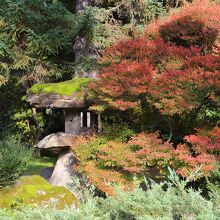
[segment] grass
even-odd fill
[[[57,158],[40,157],[33,157],[29,162],[28,167],[24,174],[25,175],[40,175],[41,170],[45,168],[54,167],[56,163]]]
[[[29,90],[29,93],[40,94],[38,93],[52,94],[67,95],[71,95],[76,92],[80,92],[84,86],[85,86],[94,79],[88,78],[77,78],[75,79],[57,83],[37,84],[33,85]]]
[[[78,201],[74,194],[64,187],[50,185],[47,181],[40,177],[41,170],[45,168],[54,167],[56,162],[57,158],[37,157],[33,157],[29,163],[28,167],[24,175],[18,181],[15,185],[6,187],[0,187],[0,208],[12,209],[16,209],[25,206],[54,207],[61,209],[68,207],[74,206],[78,206]]]

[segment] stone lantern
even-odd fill
[[[61,109],[64,111],[65,119],[65,130],[57,133],[51,134],[43,138],[35,147],[42,152],[48,152],[58,155],[58,159],[57,164],[53,172],[47,178],[49,182],[55,185],[62,185],[66,186],[72,175],[72,167],[76,160],[70,151],[70,147],[74,145],[74,137],[82,135],[92,135],[100,130],[100,116],[88,109],[94,102],[88,95],[86,87],[89,82],[95,79],[87,78],[77,78],[66,82],[42,84],[36,84],[27,92],[26,101],[30,103],[35,113],[37,109]],[[58,175],[62,171],[62,176]]]

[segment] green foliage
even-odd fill
[[[151,182],[150,184],[146,183],[147,190],[145,191],[140,188],[136,188],[134,191],[124,192],[117,190],[117,194],[113,197],[107,197],[106,199],[100,198],[91,199],[86,203],[81,205],[79,209],[69,209],[59,210],[53,209],[27,208],[8,214],[2,210],[0,213],[1,219],[10,220],[17,220],[21,219],[26,220],[42,220],[44,219],[53,220],[57,219],[62,220],[72,219],[71,220],[80,219],[109,220],[113,219],[124,220],[122,219],[131,220],[139,220],[143,219],[156,220],[200,219],[215,220],[220,217],[218,212],[219,206],[215,206],[215,200],[208,200],[202,197],[199,191],[195,191],[192,189],[184,189],[173,186],[178,181],[177,185],[181,185],[179,180],[174,180],[177,175],[173,175],[169,182],[157,183]]]
[[[211,189],[212,194],[215,195],[219,195],[220,198],[220,164],[220,163],[219,163],[216,170],[214,170],[211,176],[208,180],[208,187],[210,191]],[[220,199],[219,200],[219,205],[220,203]]]
[[[75,92],[80,92],[85,85],[86,85],[93,80],[89,78],[77,78],[75,79],[63,82],[57,83],[37,84],[33,85],[29,90],[28,92],[31,93],[50,93],[62,95],[71,95]]]
[[[117,124],[113,124],[112,126],[106,125],[103,126],[104,129],[102,134],[87,139],[82,137],[83,138],[79,137],[73,147],[74,154],[79,158],[82,164],[83,164],[90,160],[96,160],[97,156],[98,153],[100,149],[106,146],[107,142],[111,140],[116,141],[126,142],[128,139],[134,135],[134,131],[131,130],[127,125]]]
[[[113,13],[117,13],[118,16],[124,24],[128,24],[130,23],[134,25],[142,25],[147,23],[159,17],[160,16],[164,15],[165,11],[165,8],[162,2],[158,0],[127,0],[118,0],[116,1],[112,0],[108,1],[108,5],[104,0],[96,0],[97,3],[104,6],[103,8],[106,7],[107,9],[105,12],[107,17],[108,15],[111,21],[113,21],[115,17]]]
[[[136,22],[140,24],[146,24],[164,15],[165,15],[166,11],[161,1],[155,0],[146,0],[142,1],[139,1],[139,4],[138,1],[130,1],[133,3],[134,7],[133,15],[135,19]]]
[[[74,143],[73,150],[75,155],[80,159],[80,163],[84,164],[88,161],[91,160],[95,160],[97,156],[97,154],[100,148],[104,146],[107,142],[107,139],[103,137],[94,137],[96,136],[89,138],[88,140],[82,137],[83,138],[77,138],[77,141],[75,145]]]
[[[13,77],[9,80],[9,81],[0,87],[0,110],[0,130],[5,131],[12,130],[14,127],[14,122],[12,118],[12,115],[16,114],[17,111],[18,113],[18,109],[25,108],[26,108],[25,102],[20,99],[25,95],[25,90],[22,86],[21,84],[18,84],[18,80]]]
[[[52,2],[48,1],[46,4],[43,0],[31,1],[32,0],[23,1],[19,0],[15,1],[10,1],[0,0],[0,17],[1,29],[0,34],[4,47],[0,47],[1,55],[1,62],[2,72],[9,71],[12,75],[14,69],[17,72],[28,75],[31,79],[31,80],[40,81],[44,78],[51,75],[59,77],[63,67],[58,63],[60,63],[58,55],[61,51],[65,49],[70,53],[71,53],[68,49],[77,33],[78,29],[77,20],[75,16],[71,13],[59,2]]]
[[[135,132],[130,128],[128,124],[122,123],[113,123],[110,125],[106,123],[103,127],[103,134],[106,138],[106,139],[110,141],[110,140],[122,142],[127,142],[133,135],[134,137]]]
[[[15,127],[23,136],[24,137],[28,138],[31,143],[35,142],[39,136],[43,131],[46,122],[43,114],[40,112],[35,115],[33,113],[31,109],[20,109],[11,117],[15,124]]]
[[[32,154],[32,150],[28,149],[27,146],[16,140],[11,137],[6,137],[5,139],[0,141],[0,186],[5,186],[13,184],[23,173],[26,170],[28,162]]]

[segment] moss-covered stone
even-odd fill
[[[85,86],[94,79],[88,78],[77,78],[75,79],[57,83],[53,83],[37,84],[33,85],[29,90],[28,93],[40,94],[41,93],[50,94],[67,95],[71,95],[76,92],[80,92],[84,86]]]
[[[20,178],[20,179],[16,185],[10,187],[0,188],[0,208],[12,208],[24,205],[46,207],[55,207],[61,209],[67,207],[78,206],[78,201],[74,194],[73,194],[67,189],[63,187],[57,186],[52,186],[39,176],[28,176]]]

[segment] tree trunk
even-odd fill
[[[80,13],[84,11],[87,6],[91,6],[91,1],[89,0],[76,0],[76,13]]]
[[[76,64],[75,73],[75,77],[82,77],[95,78],[96,76],[96,70],[91,69],[87,70],[86,71],[84,67],[83,69],[83,63],[84,59],[82,58],[86,58],[86,60],[93,59],[91,58],[96,58],[97,56],[95,52],[94,47],[91,41],[88,36],[77,36],[75,41],[74,48],[75,60]],[[85,12],[86,7],[91,6],[92,6],[91,1],[89,0],[76,0],[76,13],[79,14]]]

